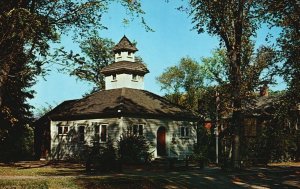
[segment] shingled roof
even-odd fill
[[[106,90],[95,93],[82,99],[69,101],[64,102],[47,114],[47,117],[53,120],[69,120],[88,119],[99,118],[116,117],[125,116],[145,118],[171,118],[175,120],[196,120],[197,118],[193,113],[187,110],[182,107],[169,102],[169,101],[164,98],[150,92],[144,90],[140,90],[127,88],[120,88],[118,89]]]
[[[138,62],[120,61],[121,62],[115,62],[105,67],[101,70],[101,73],[105,75],[109,75],[113,73],[133,73],[140,74],[145,75],[143,74],[149,73],[149,71],[146,66],[142,63]]]
[[[131,52],[135,52],[139,50],[132,44],[128,38],[124,35],[117,45],[113,48],[114,53],[115,52],[119,52],[123,50],[124,50]]]

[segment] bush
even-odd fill
[[[32,128],[28,126],[19,125],[9,129],[8,133],[6,137],[3,137],[4,139],[0,141],[0,150],[1,152],[0,157],[0,161],[5,162],[12,162],[24,160],[32,160],[33,158],[33,130]]]
[[[99,143],[94,145],[92,148],[86,161],[86,170],[89,172],[93,170],[97,172],[103,172],[116,171],[120,169],[119,163],[117,159],[116,150],[111,141],[109,141],[105,146],[101,146]]]
[[[191,157],[194,161],[198,162],[200,167],[203,168],[209,162],[210,154],[210,145],[212,137],[207,131],[207,130],[202,127],[199,127],[197,131],[197,143],[194,144],[193,153]]]
[[[149,162],[151,158],[151,154],[149,152],[149,144],[145,139],[143,136],[139,136],[131,134],[122,134],[119,141],[118,142],[118,152],[122,163],[130,164],[141,163],[145,163]]]

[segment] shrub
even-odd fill
[[[17,126],[10,128],[8,132],[6,137],[1,138],[0,145],[0,150],[1,152],[0,157],[0,161],[7,162],[13,162],[23,160],[31,160],[33,157],[33,130],[30,126],[17,125]]]
[[[86,170],[89,171],[94,170],[97,172],[103,172],[114,171],[119,170],[120,167],[117,159],[116,150],[111,141],[109,141],[106,145],[94,144],[94,146],[92,148],[86,161]]]
[[[130,164],[141,163],[146,163],[151,160],[151,156],[149,152],[149,144],[145,139],[145,137],[131,134],[122,134],[119,141],[118,142],[118,153],[123,164],[124,163]]]

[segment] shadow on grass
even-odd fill
[[[264,169],[260,170],[254,174],[245,174],[237,175],[233,177],[233,183],[244,186],[251,185],[249,186],[255,187],[259,186],[261,187],[276,188],[280,189],[282,188],[295,189],[299,189],[300,187],[300,167],[293,167],[285,168],[279,167],[275,168],[269,167],[268,169]]]
[[[160,188],[160,187],[150,180],[145,178],[139,179],[125,177],[123,178],[117,178],[109,177],[104,179],[102,178],[82,178],[75,180],[75,183],[79,186],[83,188],[96,189],[100,188],[103,189],[156,189]]]
[[[25,170],[29,171],[36,172],[37,175],[42,176],[76,176],[85,174],[85,168],[83,164],[64,161],[27,161],[25,162],[18,162],[12,165],[9,165],[9,167],[13,167],[19,170]]]

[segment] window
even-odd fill
[[[115,54],[115,56],[117,59],[121,59],[122,58],[121,53],[122,52],[119,52]]]
[[[116,74],[113,74],[112,76],[112,80],[115,81],[116,79]]]
[[[180,137],[189,137],[190,134],[189,127],[185,126],[181,126],[183,127],[180,127]]]
[[[137,124],[133,125],[133,126],[129,128],[130,133],[132,133],[134,135],[142,136],[143,134],[143,129],[144,125],[142,124]]]
[[[256,119],[252,118],[246,118],[248,119],[244,119],[244,135],[248,137],[255,137],[257,132],[256,129],[257,129],[256,127],[257,123],[256,125]]]
[[[107,125],[101,125],[100,138],[100,142],[106,142],[107,140]]]
[[[93,123],[94,127],[94,130],[95,138],[98,142],[99,139],[99,142],[107,142],[107,124]]]
[[[69,130],[69,126],[58,126],[58,134],[61,135],[67,135]]]
[[[78,130],[78,134],[79,140],[80,142],[84,142],[85,140],[85,126],[79,126]]]
[[[137,79],[137,75],[136,74],[132,74],[132,80],[136,81]]]
[[[97,141],[101,138],[99,137],[100,135],[99,136],[100,130],[100,125],[94,125],[94,132],[95,140]]]

